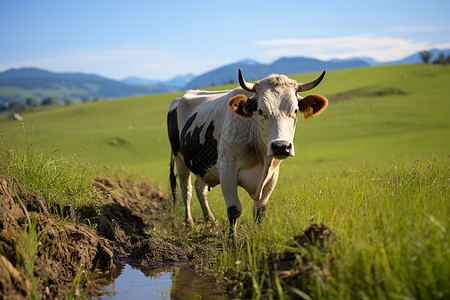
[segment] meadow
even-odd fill
[[[254,225],[251,199],[240,189],[243,213],[237,226],[241,236],[236,247],[224,246],[224,253],[218,263],[220,271],[248,266],[256,278],[252,286],[253,298],[264,297],[264,279],[260,270],[267,264],[268,254],[287,245],[313,221],[326,224],[340,241],[330,246],[333,267],[325,278],[319,269],[305,284],[290,291],[286,286],[271,292],[280,298],[293,294],[312,299],[436,299],[450,297],[449,193],[450,107],[450,68],[443,66],[417,65],[399,65],[328,71],[324,80],[313,92],[327,96],[330,103],[325,113],[306,121],[298,121],[295,140],[296,156],[282,162],[278,184],[268,204],[266,216],[261,226]],[[123,177],[149,180],[169,196],[168,178],[170,150],[166,129],[166,113],[169,103],[182,93],[174,93],[112,100],[52,108],[25,114],[23,123],[0,117],[3,146],[14,147],[19,152],[32,151],[57,160],[72,161],[90,166],[89,176],[117,174]],[[227,224],[225,205],[218,186],[209,193],[210,207],[222,226]],[[198,202],[192,201],[194,222],[201,220],[201,210]],[[300,82],[310,81],[318,74],[303,74],[290,77]],[[178,203],[176,209],[178,220],[182,223],[183,205]],[[233,89],[237,83],[209,89]]]

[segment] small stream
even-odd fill
[[[104,295],[91,299],[103,300],[112,299],[116,300],[127,299],[137,300],[142,299],[218,299],[225,299],[225,293],[212,281],[207,278],[199,276],[193,269],[186,265],[171,265],[161,266],[156,269],[141,269],[137,265],[125,264],[120,272],[120,275],[114,279],[111,283],[103,287]]]

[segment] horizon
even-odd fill
[[[252,63],[267,64],[271,64],[281,59],[287,58],[289,59],[294,58],[298,58],[315,59],[317,58],[298,56],[297,57],[291,56],[282,56],[272,61],[267,63],[263,63],[253,59],[249,58],[240,59],[239,61],[229,62],[223,65],[213,67],[213,69],[207,70],[200,74],[195,74],[191,72],[184,74],[177,74],[170,78],[164,80],[156,78],[145,78],[134,75],[131,75],[123,78],[117,79],[112,78],[95,73],[88,73],[80,71],[55,71],[38,67],[32,66],[23,66],[0,71],[0,73],[10,71],[31,70],[35,70],[53,73],[54,74],[79,74],[91,76],[99,76],[106,79],[114,80],[120,82],[124,81],[128,79],[135,79],[139,80],[160,82],[163,83],[170,80],[174,79],[178,77],[189,76],[197,77],[202,75],[208,72],[217,70],[218,69],[231,64],[237,64],[241,62],[251,61]],[[364,62],[368,63],[368,66],[373,66],[389,64],[395,61],[380,62],[370,57],[352,57],[347,59],[339,59],[333,58],[328,60],[324,60],[316,59],[319,61],[327,62],[360,60]],[[438,49],[434,49],[424,50],[422,51],[450,51],[450,49]],[[369,61],[373,61],[376,63],[372,65]],[[402,60],[410,56],[407,56],[399,59]],[[414,55],[418,53],[418,52],[411,54]],[[431,58],[435,58],[434,56]]]
[[[368,57],[382,63],[402,59],[419,51],[450,48],[450,21],[446,15],[450,10],[450,1],[437,0],[433,1],[380,1],[376,3],[363,3],[351,0],[344,4],[327,1],[321,5],[285,0],[279,1],[275,6],[267,5],[265,1],[229,1],[225,3],[204,1],[151,3],[146,1],[84,1],[70,2],[47,0],[41,2],[0,0],[0,23],[3,29],[0,34],[3,45],[0,49],[0,72],[27,67],[37,68],[59,73],[78,73],[93,74],[112,79],[119,80],[132,76],[152,80],[165,80],[190,73],[198,75],[225,65],[248,59],[268,64],[282,57],[303,57],[325,60]],[[292,9],[297,4],[298,10]]]

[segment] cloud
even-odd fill
[[[266,57],[295,56],[301,55],[323,59],[359,57],[371,57],[381,62],[400,59],[425,49],[428,49],[432,46],[423,42],[415,42],[415,40],[398,38],[369,35],[361,35],[357,36],[349,36],[326,38],[302,39],[293,38],[289,39],[260,40],[253,43],[267,49],[262,52]]]

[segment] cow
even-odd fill
[[[169,141],[171,146],[170,177],[172,196],[175,202],[177,176],[180,180],[181,194],[185,207],[185,221],[187,225],[193,226],[190,205],[192,196],[191,173],[196,175],[194,186],[206,220],[218,224],[208,205],[207,191],[220,183],[223,197],[225,201],[230,228],[229,236],[234,237],[235,224],[242,211],[237,191],[238,185],[246,190],[254,201],[253,210],[253,217],[259,222],[264,211],[265,206],[278,180],[280,163],[285,159],[295,155],[293,139],[299,112],[310,116],[319,114],[328,106],[328,100],[322,95],[312,94],[303,98],[297,93],[307,91],[317,86],[323,79],[325,71],[315,80],[308,83],[298,83],[284,75],[271,75],[255,83],[246,82],[240,68],[238,72],[239,87],[232,90],[219,91],[190,90],[170,103],[167,117]],[[174,172],[175,164],[177,175]]]

